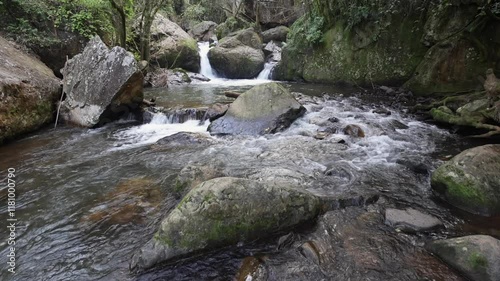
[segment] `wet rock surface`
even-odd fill
[[[443,240],[435,241],[428,244],[428,249],[438,256],[451,266],[472,280],[477,281],[498,281],[500,277],[500,240],[494,238],[490,236],[482,235],[475,235]]]
[[[423,249],[412,244],[412,238],[403,234],[397,234],[381,226],[384,217],[375,210],[368,211],[358,207],[352,207],[346,209],[328,212],[319,219],[316,227],[308,232],[297,234],[280,253],[272,253],[261,257],[257,256],[259,263],[257,269],[247,275],[260,280],[368,280],[465,280]]]
[[[236,135],[240,134],[247,135],[259,135],[279,132],[289,127],[292,122],[305,113],[305,108],[299,104],[289,92],[277,83],[267,84],[256,86],[238,97],[230,106],[225,115],[212,122],[208,129],[211,134],[220,135]]]
[[[199,251],[221,247],[264,237],[276,232],[290,228],[314,218],[319,213],[319,200],[308,192],[294,188],[289,185],[282,185],[271,182],[259,182],[251,180],[225,177],[206,181],[190,191],[177,206],[162,222],[160,228],[153,238],[134,255],[131,262],[131,270],[142,270],[150,268],[158,263],[170,260],[180,256]]]
[[[143,99],[143,76],[132,54],[120,47],[115,47],[110,50],[97,36],[90,40],[83,52],[69,60],[63,70],[63,91],[66,97],[61,106],[61,116],[66,122],[84,127],[93,127],[100,126],[138,111]]]
[[[500,173],[500,144],[475,147],[462,152],[438,168],[432,175],[432,188],[439,194],[449,203],[459,208],[472,213],[488,216],[500,214]]]
[[[418,232],[431,231],[443,226],[443,223],[437,218],[414,209],[410,208],[405,210],[391,209],[387,209],[385,212],[385,223],[398,229],[405,232]]]
[[[45,133],[0,150],[0,164],[12,162],[33,179],[23,181],[22,187],[30,191],[21,193],[27,203],[20,214],[29,224],[19,242],[19,250],[34,259],[19,259],[25,268],[48,268],[40,271],[21,271],[12,280],[67,280],[77,275],[87,279],[142,280],[226,280],[251,276],[257,280],[463,280],[456,271],[424,250],[423,245],[431,239],[465,235],[484,231],[462,227],[465,221],[438,201],[434,201],[428,175],[397,162],[401,158],[413,163],[424,163],[428,170],[435,169],[437,160],[459,151],[458,143],[463,140],[436,127],[416,120],[388,100],[382,105],[392,111],[390,116],[374,114],[372,103],[382,104],[380,96],[322,94],[331,91],[331,86],[308,85],[284,84],[295,92],[302,91],[311,95],[296,95],[308,111],[282,132],[257,137],[238,135],[213,138],[216,142],[206,145],[195,144],[166,146],[158,149],[153,144],[162,137],[181,131],[203,132],[207,125],[199,126],[199,120],[190,120],[184,124],[169,122],[170,117],[158,111],[146,125],[124,120],[97,130],[61,129]],[[130,256],[153,237],[162,220],[174,210],[186,193],[196,190],[201,183],[222,177],[234,177],[264,184],[270,182],[288,187],[297,186],[318,198],[322,214],[312,223],[273,234],[262,240],[252,240],[171,259],[176,263],[157,267],[140,275],[131,275],[128,270]],[[146,174],[155,180],[164,195],[159,212],[152,212],[136,221],[130,214],[131,206],[124,208],[123,224],[84,223],[100,227],[80,228],[80,220],[103,194],[109,193],[124,176],[140,177]],[[404,209],[409,207],[424,211],[442,221],[447,229],[429,233],[407,234],[384,224],[384,211],[389,208]],[[360,124],[365,132],[365,138],[348,138],[340,130],[350,124]],[[315,138],[319,129],[330,126],[341,129],[321,140]],[[497,220],[489,221],[487,232],[498,238]],[[175,117],[180,119],[198,114],[198,109]],[[98,202],[98,206],[113,202],[111,197]],[[213,94],[222,96],[227,87]],[[174,98],[169,90],[167,98]],[[337,143],[342,137],[345,143]],[[56,265],[60,270],[51,270]]]

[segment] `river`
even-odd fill
[[[327,280],[335,277],[355,280],[360,273],[352,270],[358,268],[344,260],[324,266],[343,269],[336,275],[314,267],[301,270],[312,273],[292,278],[288,273],[280,275],[279,267],[301,268],[296,255],[286,251],[277,251],[275,238],[223,249],[137,276],[129,275],[128,264],[132,253],[152,236],[165,214],[181,199],[173,188],[176,175],[187,165],[222,165],[227,175],[243,177],[287,177],[301,174],[299,180],[310,191],[320,196],[355,198],[377,193],[380,197],[378,206],[413,206],[427,211],[444,221],[449,230],[434,235],[452,235],[460,233],[485,233],[499,237],[499,230],[491,220],[468,216],[453,210],[433,197],[430,187],[429,173],[444,160],[464,149],[479,144],[419,120],[407,112],[406,106],[387,97],[374,96],[354,88],[337,88],[331,86],[283,83],[289,89],[312,97],[313,102],[307,105],[308,112],[284,132],[270,136],[213,138],[214,144],[207,147],[154,145],[160,138],[184,131],[205,133],[208,123],[190,119],[184,123],[173,123],[170,117],[158,113],[147,125],[131,120],[122,120],[98,129],[84,129],[61,126],[56,129],[47,128],[14,142],[0,147],[0,171],[4,173],[9,168],[16,169],[16,216],[18,223],[16,230],[16,274],[12,275],[3,269],[0,273],[1,280],[234,280],[246,256],[268,256],[270,280]],[[146,97],[156,97],[158,105],[166,107],[195,107],[230,101],[222,93],[227,90],[242,91],[267,80],[229,81],[215,78],[213,82],[146,91]],[[328,141],[315,138],[321,122],[335,116],[339,125],[356,124],[364,130],[365,138],[351,138],[336,132]],[[396,263],[430,236],[397,239],[388,251],[380,254],[394,259]],[[349,225],[349,217],[371,207],[352,202],[338,209],[339,224]],[[297,230],[296,240],[304,242],[316,237],[322,223]],[[350,234],[362,238],[371,233],[387,233],[389,229],[368,224]],[[388,263],[379,265],[377,278],[394,276]],[[8,249],[5,239],[1,238],[0,264],[6,266]],[[429,276],[442,276],[450,273],[441,267],[428,266]],[[373,113],[381,107],[391,111],[390,116]],[[8,229],[0,228],[0,237],[8,237]],[[6,192],[2,189],[0,201],[7,202]],[[2,203],[0,213],[6,214],[6,205]],[[0,186],[5,186],[3,173]],[[341,138],[347,144],[338,144]]]

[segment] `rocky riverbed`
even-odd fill
[[[410,280],[425,278],[440,280],[463,280],[461,276],[426,250],[425,245],[434,240],[471,234],[487,234],[499,238],[494,218],[484,218],[482,224],[476,224],[477,218],[465,216],[434,197],[430,184],[430,173],[449,157],[477,144],[420,121],[406,112],[405,102],[398,97],[366,95],[355,89],[299,84],[283,84],[308,111],[281,132],[273,135],[212,137],[206,131],[208,123],[193,119],[178,123],[162,113],[157,113],[145,124],[123,120],[94,130],[62,127],[38,133],[0,148],[1,168],[16,167],[19,176],[18,189],[19,209],[19,273],[13,280],[39,279],[64,280],[71,278],[85,279],[160,280],[245,280],[250,276],[256,280],[300,280],[364,278]],[[318,209],[291,224],[276,224],[284,227],[265,228],[269,233],[245,236],[217,236],[223,243],[205,240],[193,255],[182,252],[180,258],[138,275],[130,275],[129,268],[130,258],[154,236],[166,215],[171,214],[190,190],[213,178],[241,179],[256,187],[272,182],[280,186],[299,188],[319,200]],[[155,95],[165,108],[184,105],[183,97],[189,98],[190,107],[198,107],[201,100],[230,101],[223,94],[229,89],[242,92],[252,86],[211,85],[199,90],[198,85],[180,87],[170,99],[158,89],[145,93],[146,99]],[[386,209],[404,210],[410,207],[441,222],[443,226],[426,231],[406,232],[402,227],[386,223]],[[345,135],[344,127],[355,124],[363,131],[364,137]],[[234,196],[246,202],[244,193],[234,192]],[[181,131],[193,132],[184,136],[174,136]],[[207,208],[216,219],[216,209]],[[273,215],[272,208],[264,214]],[[248,212],[247,219],[252,220],[252,214]]]

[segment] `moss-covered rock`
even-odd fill
[[[31,132],[52,121],[54,117],[56,100],[59,98],[60,88],[59,79],[57,79],[49,68],[37,59],[21,51],[14,45],[0,36],[0,144],[6,140],[15,138],[22,134]]]
[[[280,231],[292,228],[298,224],[314,219],[320,210],[320,200],[308,192],[287,185],[270,182],[262,182],[244,179],[225,177],[207,181],[192,189],[181,201],[177,206],[162,222],[160,228],[153,238],[134,255],[130,266],[131,270],[141,270],[149,268],[157,264],[200,251],[214,249],[228,245],[234,245],[241,241],[250,241],[268,236]]]
[[[316,6],[317,11],[314,18],[324,18],[323,35],[319,43],[315,43],[304,52],[293,45],[304,45],[293,38],[288,38],[291,45],[285,48],[283,54],[283,60],[276,70],[277,78],[288,80],[300,77],[309,82],[324,82],[329,83],[344,82],[363,85],[374,83],[395,84],[400,84],[410,78],[413,72],[425,54],[427,48],[418,42],[423,33],[423,26],[414,24],[419,20],[419,13],[412,11],[408,12],[406,3],[398,1],[386,1],[391,3],[383,3],[371,4],[365,8],[373,10],[373,14],[368,14],[364,17],[362,1],[355,1],[359,6],[359,11],[341,10],[337,8],[318,10],[323,6]],[[295,34],[293,30],[302,28],[300,22],[292,27],[291,34]],[[343,1],[328,1],[334,6]],[[421,1],[416,1],[416,9],[420,8]],[[357,16],[363,18],[353,22],[353,17]],[[310,34],[301,34],[296,34],[305,38]],[[391,11],[384,15],[381,10]],[[334,16],[330,13],[342,13]]]
[[[500,145],[486,145],[466,150],[453,158],[438,168],[432,175],[431,183],[434,190],[447,201],[456,207],[475,214],[490,216],[500,214]]]
[[[159,14],[157,14],[153,22],[151,34],[152,38],[151,43],[151,63],[155,65],[158,64],[163,68],[175,68],[179,67],[194,72],[199,72],[200,68],[200,58],[196,41],[178,25]]]
[[[239,79],[252,78],[256,77],[264,67],[265,59],[262,49],[262,41],[259,35],[251,29],[246,29],[233,34],[221,40],[218,46],[217,46],[209,50],[208,56],[212,66],[218,73],[227,78]]]
[[[234,17],[230,17],[226,19],[226,21],[218,25],[215,30],[215,35],[216,33],[217,38],[221,39],[229,35],[234,32],[250,27],[250,23],[241,20]]]
[[[475,235],[457,238],[435,241],[428,244],[427,248],[457,270],[472,280],[477,281],[495,281],[499,280],[500,272],[500,240],[494,238],[490,236],[482,235]]]
[[[337,83],[345,83],[361,85],[382,84],[404,85],[415,93],[420,94],[446,93],[470,90],[480,87],[476,76],[483,75],[486,68],[498,66],[500,55],[497,50],[500,46],[500,24],[480,10],[486,1],[410,1],[388,0],[390,1],[335,0],[321,1],[313,1],[311,11],[292,26],[287,40],[289,44],[283,51],[283,58],[274,71],[274,78],[280,80],[304,80],[310,82]]]

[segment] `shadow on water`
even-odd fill
[[[392,102],[383,103],[390,115],[374,114],[374,104],[381,104],[372,96],[365,96],[355,89],[318,85],[286,84],[292,91],[314,96],[306,115],[298,120],[287,130],[275,136],[214,138],[211,147],[168,147],[160,149],[152,144],[157,140],[180,131],[203,132],[207,125],[188,120],[185,124],[119,122],[94,130],[61,127],[56,130],[43,130],[24,139],[0,147],[0,186],[5,186],[5,171],[10,167],[16,168],[16,215],[18,219],[16,247],[18,274],[11,276],[5,271],[0,272],[1,280],[234,280],[245,257],[259,257],[259,263],[250,262],[252,268],[260,268],[268,280],[354,280],[360,278],[410,280],[420,275],[438,278],[449,270],[419,248],[429,238],[396,234],[382,224],[381,214],[384,208],[412,206],[437,216],[444,221],[451,233],[489,233],[498,237],[498,230],[487,226],[499,223],[498,218],[481,220],[450,212],[447,206],[433,201],[429,183],[429,173],[444,159],[475,143],[416,120],[403,109],[391,107]],[[131,254],[152,236],[164,215],[176,205],[180,197],[173,188],[175,179],[180,170],[187,165],[205,165],[221,162],[227,175],[256,179],[295,180],[319,196],[352,202],[360,196],[382,195],[377,202],[369,205],[347,204],[319,218],[319,223],[307,231],[297,230],[283,239],[286,245],[277,250],[278,236],[256,244],[241,245],[206,254],[138,276],[129,275],[128,264]],[[250,88],[255,81],[249,81],[246,85],[202,84],[147,91],[146,97],[156,97],[158,105],[168,107],[197,107],[219,102],[230,102],[223,93],[228,90],[241,91]],[[346,137],[339,129],[348,124],[358,124],[367,136],[361,139]],[[314,137],[332,117],[336,118],[333,135],[323,140]],[[1,240],[0,263],[6,264],[7,244]],[[0,201],[6,202],[5,189],[0,191]],[[0,237],[8,237],[7,229],[0,228]],[[6,204],[1,204],[0,213],[6,214]],[[418,267],[408,268],[419,259]],[[330,99],[322,98],[323,93],[329,93]],[[326,250],[317,256],[315,250]],[[416,259],[408,258],[416,252]],[[337,143],[341,137],[345,144]]]

